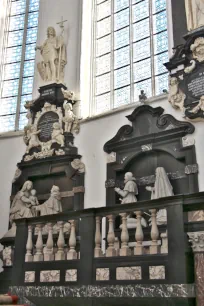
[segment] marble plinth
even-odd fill
[[[39,287],[31,286],[11,286],[8,291],[21,297],[26,296],[29,300],[29,297],[79,297],[88,298],[95,297],[93,298],[115,297],[136,298],[140,298],[144,297],[149,298],[153,297],[164,298],[195,298],[195,290],[194,285],[190,284],[162,284],[148,285],[139,284],[135,285],[101,285],[91,286],[93,285],[85,286],[37,286]]]
[[[195,268],[196,286],[196,292],[197,306],[203,306],[204,304],[204,253],[195,253],[194,256],[195,264]]]

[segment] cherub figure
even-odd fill
[[[73,112],[72,109],[72,105],[70,103],[64,102],[63,106],[65,111],[65,115],[63,119],[63,121],[65,124],[65,132],[69,132],[70,133],[72,129],[73,124],[76,118],[76,117]]]
[[[28,153],[30,149],[34,147],[38,147],[40,144],[38,137],[38,135],[41,131],[42,130],[37,130],[36,126],[31,126],[29,135],[27,132],[27,137],[29,138],[28,142],[29,141],[27,148],[26,153]]]
[[[56,121],[53,125],[52,140],[53,143],[55,143],[55,142],[59,144],[62,148],[64,145],[64,139],[63,130],[61,128],[60,124],[57,122]]]
[[[39,205],[39,204],[36,194],[37,193],[35,189],[32,189],[30,193],[31,193],[30,197],[28,198],[30,199],[32,204],[29,205],[31,206],[35,206]]]

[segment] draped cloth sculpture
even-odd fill
[[[10,221],[12,224],[15,219],[26,218],[34,217],[31,207],[36,205],[31,196],[31,192],[33,189],[33,183],[30,181],[26,181],[23,186],[21,190],[16,194],[13,200],[10,211]]]
[[[171,184],[164,168],[162,167],[158,167],[156,170],[156,178],[155,182],[154,187],[147,186],[146,189],[149,191],[151,191],[151,199],[156,199],[164,197],[172,196],[174,195],[173,190],[173,188]],[[166,224],[167,220],[167,216],[166,209],[162,209],[158,211],[156,219],[157,219],[157,225]]]
[[[54,28],[52,27],[48,27],[47,32],[47,38],[43,44],[44,45],[38,46],[37,45],[36,50],[40,50],[43,60],[43,61],[37,64],[37,67],[40,75],[43,80],[48,82],[50,81],[63,83],[64,81],[64,70],[65,66],[67,63],[67,57],[66,48],[63,37],[62,35],[58,36],[56,36],[56,32]]]
[[[187,25],[188,30],[190,31],[202,26],[204,26],[204,0],[185,0],[186,13]]]

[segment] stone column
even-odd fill
[[[192,244],[192,248],[194,253],[195,270],[195,274],[196,294],[196,305],[199,306],[203,306],[204,304],[204,232],[191,232],[193,233],[188,233],[189,239],[189,240]]]

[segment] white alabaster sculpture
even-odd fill
[[[50,82],[59,82],[63,83],[64,81],[64,72],[65,66],[67,63],[67,58],[66,47],[64,42],[63,33],[64,27],[62,26],[62,32],[59,37],[58,35],[57,37],[56,32],[53,27],[48,27],[47,32],[47,38],[44,43],[40,46],[36,46],[36,50],[40,50],[43,59],[44,60],[37,64],[38,71],[43,81]]]
[[[120,190],[122,189],[116,187],[115,190],[122,198],[121,200],[121,204],[135,203],[137,200],[136,195],[138,194],[138,190],[136,182],[136,180],[131,172],[127,172],[126,174],[125,172],[124,180],[125,186],[123,190]],[[136,219],[128,216],[127,219],[127,228],[136,228]],[[142,216],[141,221],[141,223],[143,227],[146,227],[147,225],[146,221]],[[121,225],[120,228],[122,227]]]
[[[70,133],[72,129],[72,127],[76,117],[73,112],[72,109],[72,105],[70,103],[64,102],[63,107],[65,111],[65,115],[63,119],[64,123],[65,123],[65,127],[64,128],[65,132],[69,132]]]
[[[154,186],[155,187],[147,186],[146,189],[147,190],[151,192],[151,199],[156,199],[164,197],[172,196],[174,195],[173,190],[173,188],[171,184],[164,168],[162,167],[157,167],[156,170],[155,175],[156,173],[156,178]],[[167,216],[166,209],[162,209],[157,212],[156,220],[158,225],[165,224],[167,223]]]
[[[185,0],[186,13],[187,25],[188,30],[190,31],[200,27],[204,25],[204,0]]]
[[[204,96],[201,96],[201,97],[198,104],[197,103],[197,107],[196,105],[191,111],[188,112],[195,114],[196,114],[201,110],[203,113],[204,109]]]
[[[15,219],[25,218],[34,217],[33,213],[31,208],[36,205],[36,201],[33,201],[31,190],[33,190],[33,183],[30,181],[26,181],[23,186],[21,190],[16,194],[13,200],[10,211],[10,221],[12,224]]]
[[[84,173],[85,171],[85,164],[79,159],[75,159],[71,162],[71,166],[76,170],[78,170],[79,173]]]
[[[38,147],[40,144],[38,137],[38,135],[41,131],[42,130],[37,130],[36,126],[31,126],[31,128],[27,131],[28,145],[26,151],[28,153],[30,149],[34,147]]]
[[[46,215],[56,214],[62,212],[61,198],[60,191],[59,187],[54,185],[53,185],[49,199],[46,201],[41,205],[35,207],[36,210],[39,211],[41,216]]]
[[[64,139],[63,130],[58,122],[55,122],[53,125],[52,138],[52,142],[54,143],[58,143],[62,148],[64,145]]]
[[[137,202],[137,200],[136,196],[138,193],[138,189],[136,184],[136,180],[131,172],[127,172],[125,175],[124,180],[125,186],[123,190],[120,190],[122,189],[116,187],[115,190],[122,198],[121,200],[121,204],[124,204]]]

